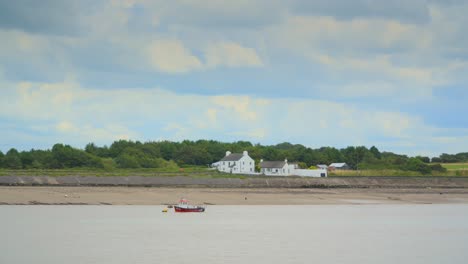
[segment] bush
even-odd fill
[[[440,164],[432,164],[434,165],[430,165],[431,170],[437,172],[447,172],[447,169],[445,168]]]
[[[410,158],[406,163],[403,168],[406,170],[419,172],[423,174],[428,174],[432,171],[430,166],[424,163],[424,162],[417,158]]]
[[[140,165],[136,157],[131,156],[127,154],[120,154],[116,159],[116,163],[117,163],[119,168],[140,168]]]

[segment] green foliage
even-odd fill
[[[52,149],[52,155],[55,161],[54,164],[57,168],[66,168],[81,167],[85,167],[102,168],[102,164],[100,159],[93,155],[82,150],[76,149],[68,145],[59,144],[55,144]]]
[[[5,168],[14,169],[21,169],[22,167],[22,162],[19,153],[16,149],[13,148],[8,151],[3,159],[3,165]]]
[[[373,158],[380,159],[381,159],[381,154],[379,150],[374,146],[373,146],[369,149],[370,153],[375,157]]]
[[[447,169],[445,168],[440,164],[431,164],[433,165],[429,165],[432,171],[441,172],[447,172]]]
[[[138,161],[138,158],[134,156],[132,156],[129,154],[123,153],[116,158],[116,162],[119,168],[139,168],[141,167]]]
[[[428,174],[432,171],[430,166],[419,159],[417,158],[410,158],[403,167],[404,170],[412,171],[416,171],[421,173],[424,174]]]
[[[302,169],[307,169],[307,164],[304,162],[297,162],[299,168]]]
[[[431,161],[432,160],[428,157],[424,156],[416,156],[415,158],[419,159],[420,160],[425,163],[430,163]]]
[[[116,169],[118,165],[114,159],[110,158],[102,158],[101,161],[104,170],[110,171]]]
[[[34,150],[18,152],[15,148],[4,154],[0,152],[0,167],[12,169],[57,169],[80,168],[97,168],[109,171],[127,169],[149,169],[176,170],[180,167],[185,168],[195,166],[206,168],[210,164],[219,160],[224,156],[226,151],[240,153],[246,149],[255,161],[259,172],[259,160],[282,160],[287,159],[291,162],[297,162],[300,168],[307,168],[322,164],[329,164],[335,162],[346,162],[353,170],[385,170],[402,171],[419,173],[444,172],[445,168],[437,164],[429,164],[429,157],[418,156],[414,158],[389,152],[382,152],[374,146],[367,148],[363,146],[352,146],[342,149],[338,149],[331,147],[324,147],[316,149],[309,148],[302,145],[285,142],[276,145],[268,146],[242,141],[227,143],[211,140],[202,140],[194,141],[186,140],[181,142],[159,141],[144,142],[123,140],[119,140],[112,143],[109,147],[105,146],[100,147],[92,143],[87,144],[83,150],[72,147],[68,145],[56,144],[49,150]],[[459,162],[468,160],[468,153],[460,153],[453,155],[444,153],[438,157],[433,158],[432,161]]]
[[[434,157],[432,160],[433,163],[439,162],[444,163],[457,163],[468,162],[468,152],[462,152],[464,153],[453,154],[455,155],[443,153],[438,157]]]

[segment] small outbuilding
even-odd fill
[[[350,166],[345,163],[333,163],[328,166],[329,171],[330,170],[347,170],[351,169]]]
[[[269,176],[287,176],[292,175],[297,166],[297,164],[288,164],[287,158],[283,161],[263,161],[263,158],[260,162],[261,174],[263,174]]]
[[[328,166],[324,164],[319,164],[315,166],[319,169],[326,169],[324,170],[328,169]]]

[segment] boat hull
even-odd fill
[[[187,208],[176,206],[174,206],[175,212],[204,212],[205,210],[205,208],[201,207]]]

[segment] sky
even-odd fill
[[[329,146],[339,148],[361,145],[404,154],[437,156],[442,153],[468,152],[468,33],[468,0],[353,0],[239,0],[235,1],[209,0],[101,0],[64,1],[60,0],[0,0],[0,152],[14,147],[20,150],[46,149],[59,142],[82,148],[91,141],[99,145],[108,145],[119,139],[147,141],[212,139],[227,142],[245,140],[260,144],[295,143],[314,148]]]

